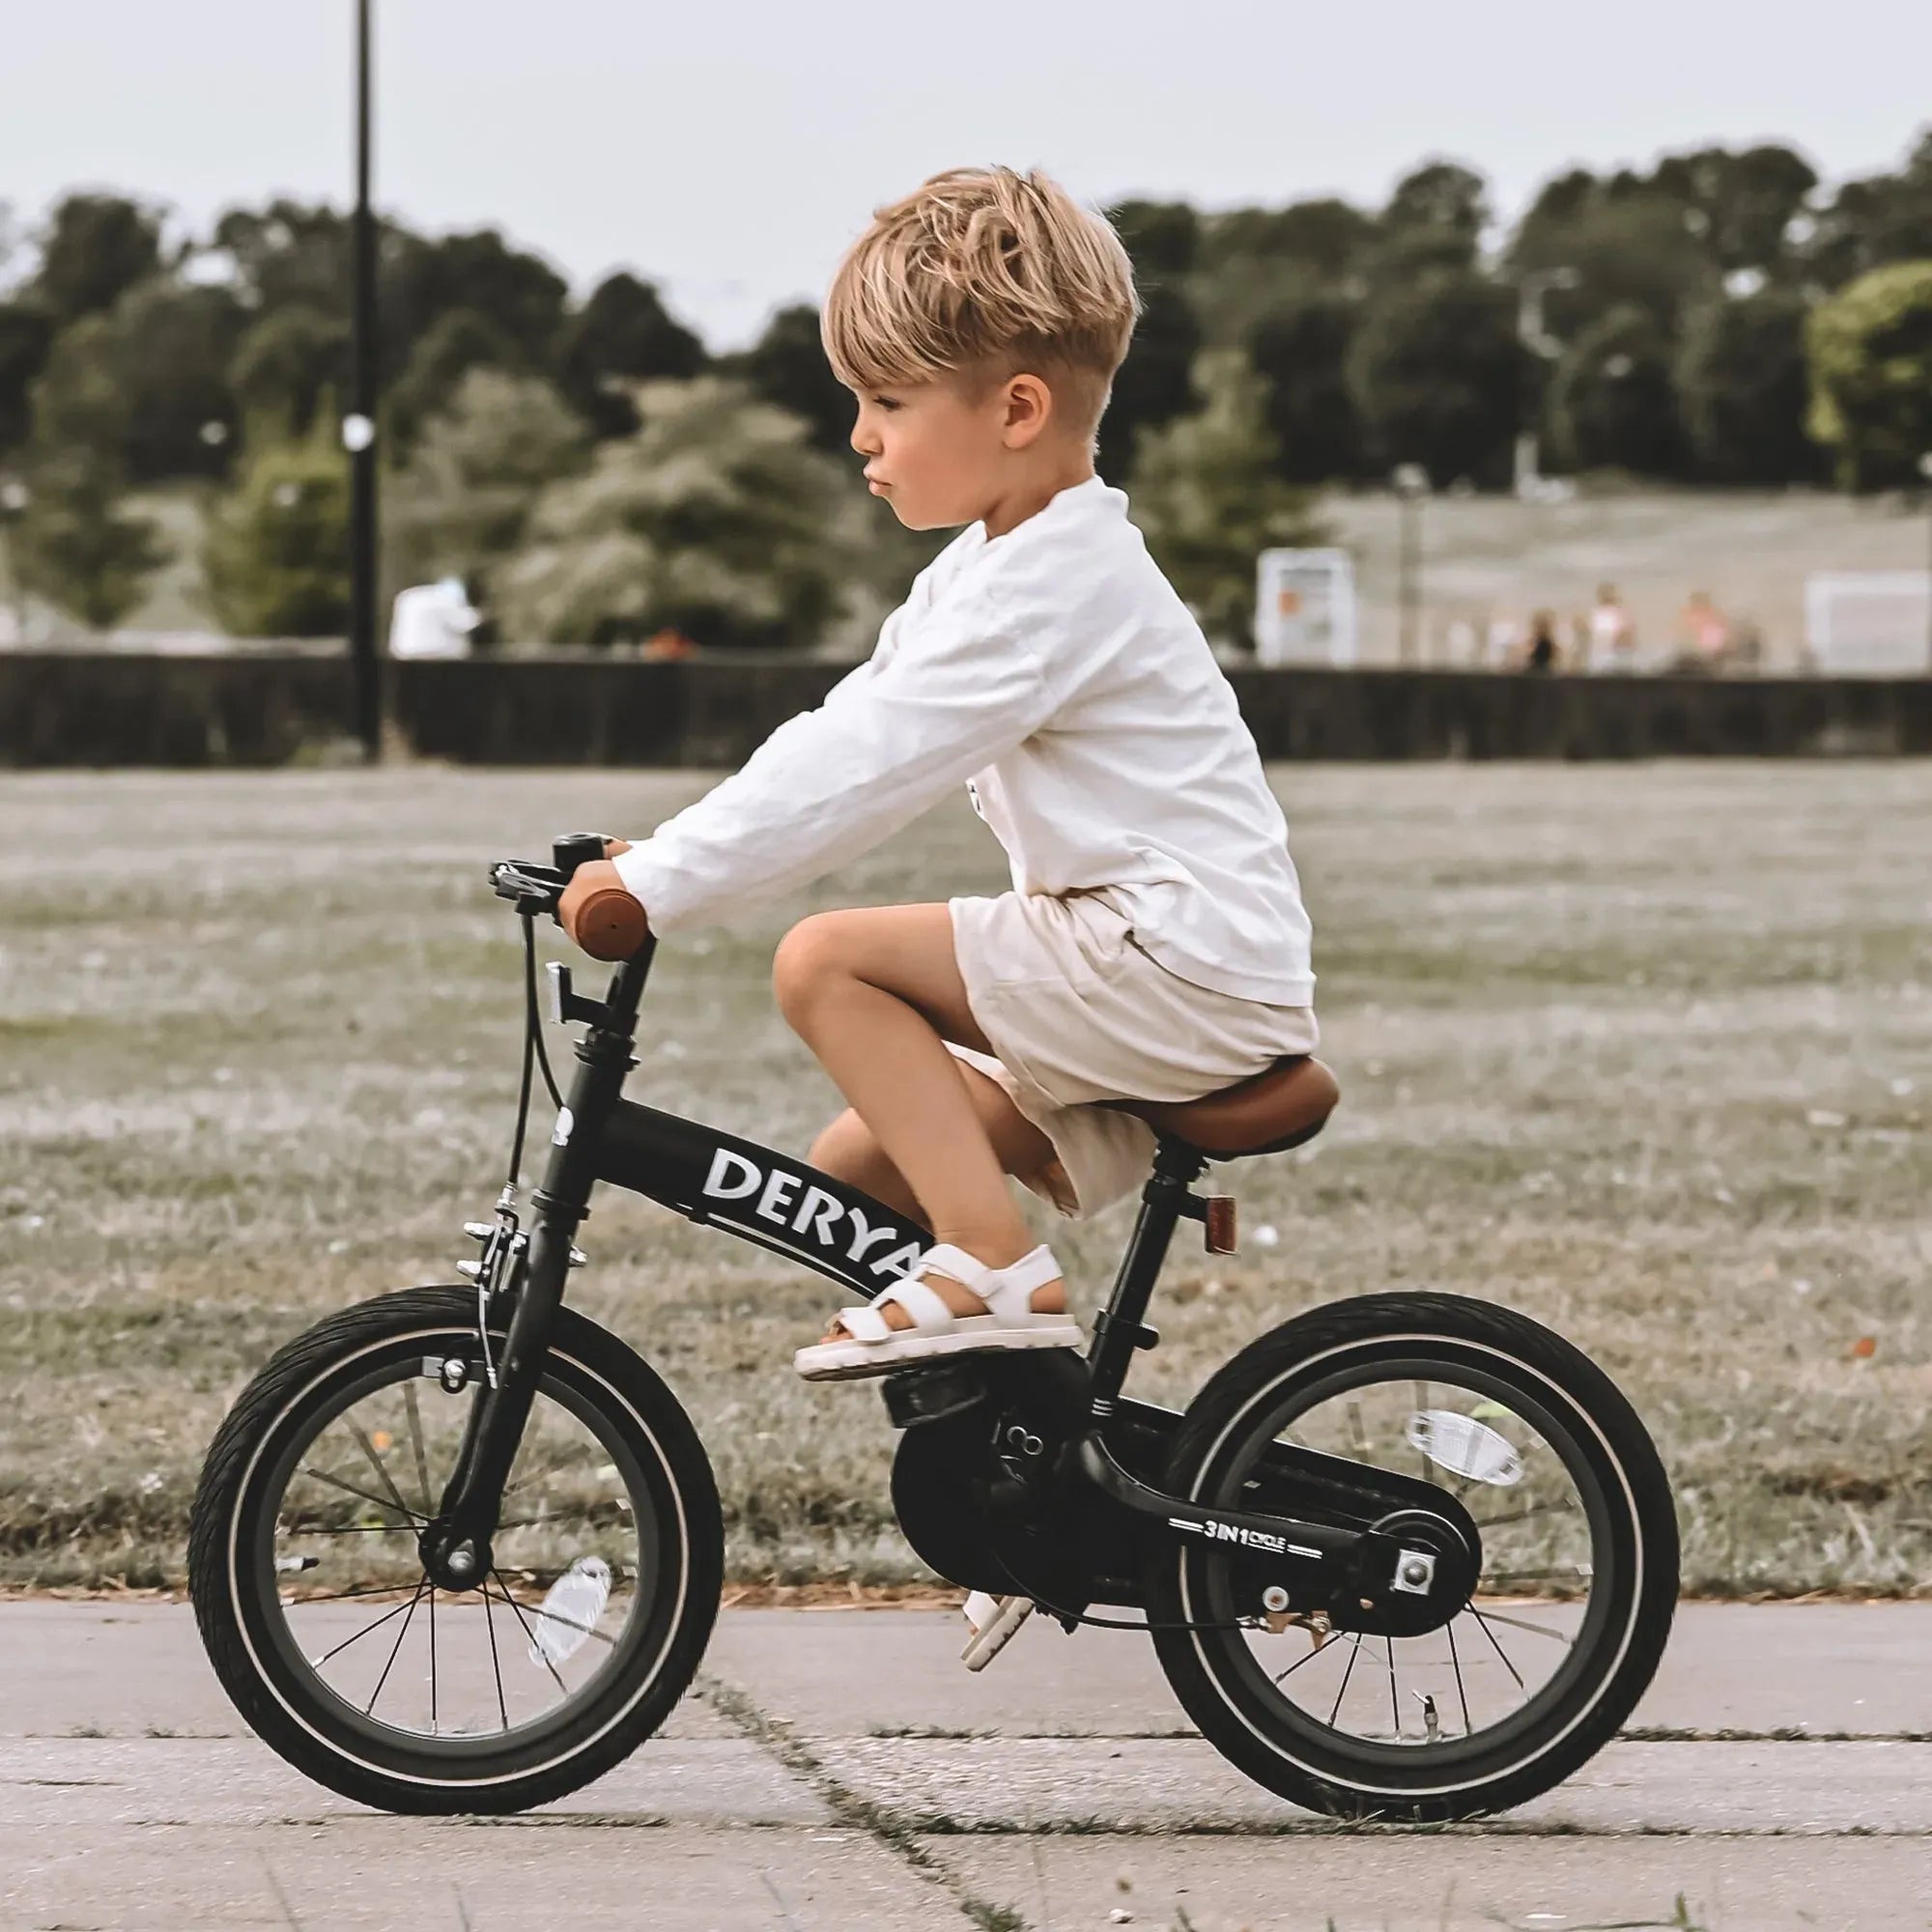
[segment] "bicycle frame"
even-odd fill
[[[529,1412],[572,1259],[573,1242],[597,1182],[622,1187],[812,1268],[867,1299],[891,1288],[931,1243],[930,1232],[859,1189],[781,1151],[622,1097],[634,1058],[636,1018],[657,943],[648,938],[638,954],[618,967],[601,1003],[576,997],[564,969],[553,967],[556,1017],[588,1023],[576,1050],[578,1068],[556,1118],[543,1179],[532,1196],[532,1228],[495,1385],[478,1391],[439,1513],[420,1540],[426,1569],[446,1587],[465,1588],[486,1570],[503,1488]],[[1308,1585],[1310,1566],[1343,1566],[1357,1578],[1366,1561],[1384,1577],[1434,1553],[1407,1549],[1378,1532],[1205,1505],[1169,1496],[1128,1473],[1102,1438],[1136,1350],[1158,1342],[1144,1316],[1179,1219],[1208,1220],[1208,1202],[1191,1189],[1208,1162],[1198,1151],[1163,1137],[1114,1284],[1086,1357],[1088,1419],[1069,1459],[1078,1480],[1131,1515],[1210,1540],[1239,1545]],[[1442,1525],[1460,1539],[1463,1525]]]

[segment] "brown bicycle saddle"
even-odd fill
[[[1319,1133],[1339,1100],[1339,1086],[1333,1073],[1321,1060],[1306,1055],[1282,1057],[1268,1070],[1225,1089],[1187,1102],[1112,1101],[1101,1103],[1144,1120],[1159,1134],[1181,1142],[1204,1153],[1226,1158],[1280,1151],[1301,1145]]]

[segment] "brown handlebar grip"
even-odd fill
[[[603,888],[588,895],[575,913],[576,940],[581,949],[594,958],[612,962],[630,958],[639,951],[649,931],[644,907],[630,893],[618,888]]]

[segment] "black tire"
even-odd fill
[[[1300,1711],[1255,1666],[1241,1633],[1155,1629],[1161,1665],[1185,1711],[1223,1756],[1264,1786],[1320,1814],[1415,1822],[1454,1820],[1513,1807],[1561,1782],[1613,1736],[1650,1682],[1667,1639],[1678,1590],[1678,1533],[1666,1474],[1640,1419],[1609,1378],[1565,1340],[1525,1317],[1487,1303],[1434,1293],[1386,1293],[1332,1304],[1293,1320],[1249,1346],[1214,1375],[1186,1411],[1169,1453],[1167,1492],[1208,1505],[1237,1506],[1242,1478],[1272,1418],[1309,1412],[1382,1367],[1432,1363],[1465,1386],[1488,1385],[1566,1443],[1564,1465],[1588,1502],[1593,1553],[1591,1599],[1564,1665],[1525,1706],[1514,1730],[1492,1737],[1482,1729],[1425,1748],[1404,1744],[1399,1714],[1395,1745],[1367,1743]],[[1191,1543],[1157,1548],[1146,1566],[1151,1624],[1208,1622],[1230,1614],[1227,1551]]]
[[[540,1389],[621,1463],[640,1550],[649,1520],[649,1579],[641,1563],[620,1633],[574,1706],[566,1697],[550,1718],[513,1731],[505,1710],[501,1738],[457,1733],[429,1740],[369,1720],[330,1690],[288,1636],[273,1548],[289,1467],[356,1388],[401,1386],[431,1358],[476,1354],[473,1290],[432,1286],[386,1295],[332,1316],[283,1348],[244,1390],[211,1445],[194,1503],[188,1570],[197,1620],[211,1662],[237,1708],[258,1735],[298,1770],[349,1799],[390,1811],[420,1814],[513,1812],[570,1794],[618,1763],[660,1726],[690,1684],[707,1644],[721,1596],[724,1536],[714,1476],[689,1417],[661,1378],[619,1339],[570,1309],[559,1310]],[[405,1520],[406,1557],[415,1562],[411,1525]],[[431,1591],[431,1654],[438,1641]]]

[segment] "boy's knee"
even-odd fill
[[[790,1022],[803,1011],[812,994],[838,970],[838,950],[836,935],[836,922],[826,914],[811,914],[787,931],[775,950],[772,975],[774,994],[782,1015]]]

